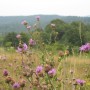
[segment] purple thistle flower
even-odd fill
[[[43,67],[42,66],[38,66],[36,69],[36,74],[40,73],[41,71],[42,73]]]
[[[87,47],[89,51],[90,49],[90,43],[86,43],[86,47]]]
[[[25,25],[29,24],[25,21],[27,20],[25,20],[21,22],[21,24]]]
[[[54,76],[56,74],[56,70],[54,68],[50,70],[49,70],[48,74],[51,76]]]
[[[31,28],[31,26],[27,26],[27,29],[30,30]]]
[[[24,52],[28,49],[28,45],[27,47],[26,43],[24,43],[21,48],[21,46],[18,46],[17,51],[19,52],[23,52],[24,50]]]
[[[27,46],[25,42],[23,45],[23,49],[26,51],[28,47]]]
[[[13,88],[16,89],[20,88],[20,84],[16,82],[13,84]]]
[[[5,68],[3,71],[3,76],[8,76],[8,72]]]
[[[36,16],[37,21],[41,20],[40,19],[40,16]]]
[[[37,43],[32,39],[30,39],[29,42],[30,45],[33,46]]]
[[[21,37],[21,35],[19,34],[15,36],[17,37],[15,38],[20,39]]]
[[[80,79],[76,79],[76,83],[82,86],[84,86],[82,85],[86,82],[85,81]]]
[[[86,44],[81,46],[80,49],[81,52],[85,52],[90,51],[90,43],[86,43]]]
[[[85,51],[85,45],[83,45],[80,47],[80,51]]]

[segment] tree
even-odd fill
[[[67,30],[63,37],[63,41],[64,41],[70,44],[75,45],[79,45],[79,46],[85,43],[85,34],[87,29],[86,28],[85,24],[81,23],[81,22],[73,22],[70,24],[70,26],[69,30]],[[80,23],[82,24],[80,26]]]
[[[55,34],[57,34],[56,40],[59,41],[63,38],[62,37],[69,28],[69,24],[68,24],[63,21],[59,19],[54,19],[56,20],[51,21],[46,27],[45,29],[47,33],[48,35],[49,33],[49,35],[53,32],[52,39],[53,42],[54,40],[53,39],[55,38]],[[51,24],[55,24],[55,31],[54,33],[51,26]]]
[[[10,43],[11,41],[11,46],[12,46],[16,47],[18,43],[18,41],[16,37],[17,33],[13,32],[11,32],[7,34],[4,38],[4,45],[5,47],[8,42]]]
[[[7,34],[4,38],[4,46],[8,46],[9,45],[10,46],[17,47],[19,43],[18,39],[16,37],[17,33],[15,32],[11,32]],[[28,43],[29,38],[28,34],[27,34],[23,32],[19,33],[21,34],[21,40],[26,43]]]
[[[24,32],[21,32],[20,35],[21,35],[21,39],[23,42],[28,44],[28,43],[30,36],[30,35]]]

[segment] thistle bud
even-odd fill
[[[39,84],[39,83],[36,79],[33,83],[34,86],[38,86]]]
[[[21,87],[25,87],[25,80],[21,79],[19,82]]]
[[[12,78],[10,77],[6,77],[5,81],[6,83],[10,83],[12,80]]]
[[[52,68],[50,65],[46,64],[45,67],[45,69],[44,69],[46,73]]]
[[[67,56],[69,55],[69,51],[67,49],[64,54]]]
[[[60,50],[59,53],[58,53],[60,57],[63,57],[64,56],[64,52]]]

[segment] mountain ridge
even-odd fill
[[[36,23],[36,18],[34,18],[39,15],[37,15],[32,15],[28,16],[0,16],[0,32],[12,32],[10,31],[20,32],[25,31],[25,27],[22,25],[21,24],[22,21],[25,20],[30,24],[28,25],[32,25]],[[40,15],[39,14],[40,18],[40,21],[41,25],[43,28],[53,20],[56,19],[60,19],[67,23],[70,23],[74,21],[80,21],[85,23],[86,24],[90,24],[90,17],[86,17],[76,16],[66,16],[54,15]]]

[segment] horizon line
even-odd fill
[[[48,16],[54,15],[53,16],[55,15],[58,16],[62,16],[69,17],[67,16],[76,17],[90,17],[90,15],[81,16],[77,15],[64,15],[52,14],[33,14],[31,15],[0,15],[0,17],[10,17],[11,16],[12,17],[23,16],[21,17],[26,16],[45,16],[43,15]]]

